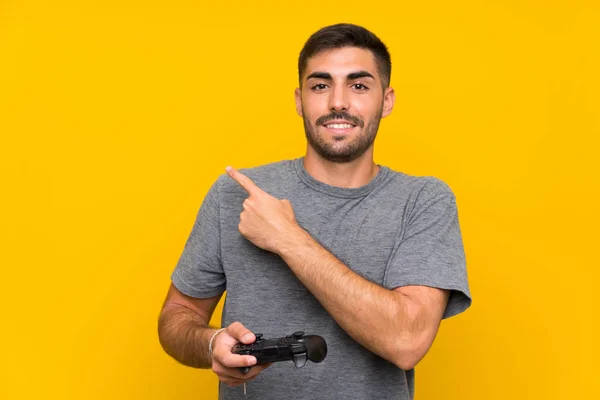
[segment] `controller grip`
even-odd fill
[[[240,371],[242,374],[246,374],[250,371],[251,367],[240,367]]]
[[[309,360],[316,363],[319,363],[324,360],[327,354],[327,346],[325,340],[321,336],[313,335],[308,335],[302,339],[307,349],[307,355]]]

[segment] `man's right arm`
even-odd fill
[[[158,328],[159,340],[166,353],[184,365],[197,368],[210,368],[212,363],[208,353],[209,338],[218,330],[207,326],[222,295],[204,299],[193,298],[182,293],[171,283],[167,296],[160,314]]]
[[[239,385],[255,378],[255,376],[271,364],[255,365],[257,361],[255,357],[247,355],[239,355],[232,353],[233,346],[239,342],[247,344],[253,343],[256,339],[254,334],[239,322],[232,323],[213,339],[212,359],[209,355],[208,350],[210,339],[218,330],[207,326],[222,295],[204,299],[193,298],[182,293],[172,284],[171,284],[159,318],[158,334],[160,342],[165,352],[184,365],[197,368],[211,368],[221,382],[233,386]],[[240,371],[240,367],[251,367],[250,371],[244,374]]]

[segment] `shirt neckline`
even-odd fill
[[[379,168],[378,174],[367,184],[357,188],[344,188],[330,185],[315,179],[304,169],[304,157],[300,157],[293,160],[293,164],[297,174],[301,181],[313,189],[331,196],[345,198],[357,198],[366,196],[384,181],[389,171],[389,168],[378,164]]]

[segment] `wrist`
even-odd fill
[[[209,360],[213,361],[212,360],[212,356],[214,349],[214,347],[217,336],[225,330],[225,328],[219,328],[221,329],[212,330],[210,338],[208,344],[208,354]]]
[[[304,229],[298,225],[295,225],[286,235],[282,235],[279,242],[276,253],[281,257],[284,258],[292,256],[297,253],[310,244],[313,240],[311,236]]]

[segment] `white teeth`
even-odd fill
[[[352,125],[350,124],[329,124],[325,127],[332,129],[347,129],[352,128]]]

